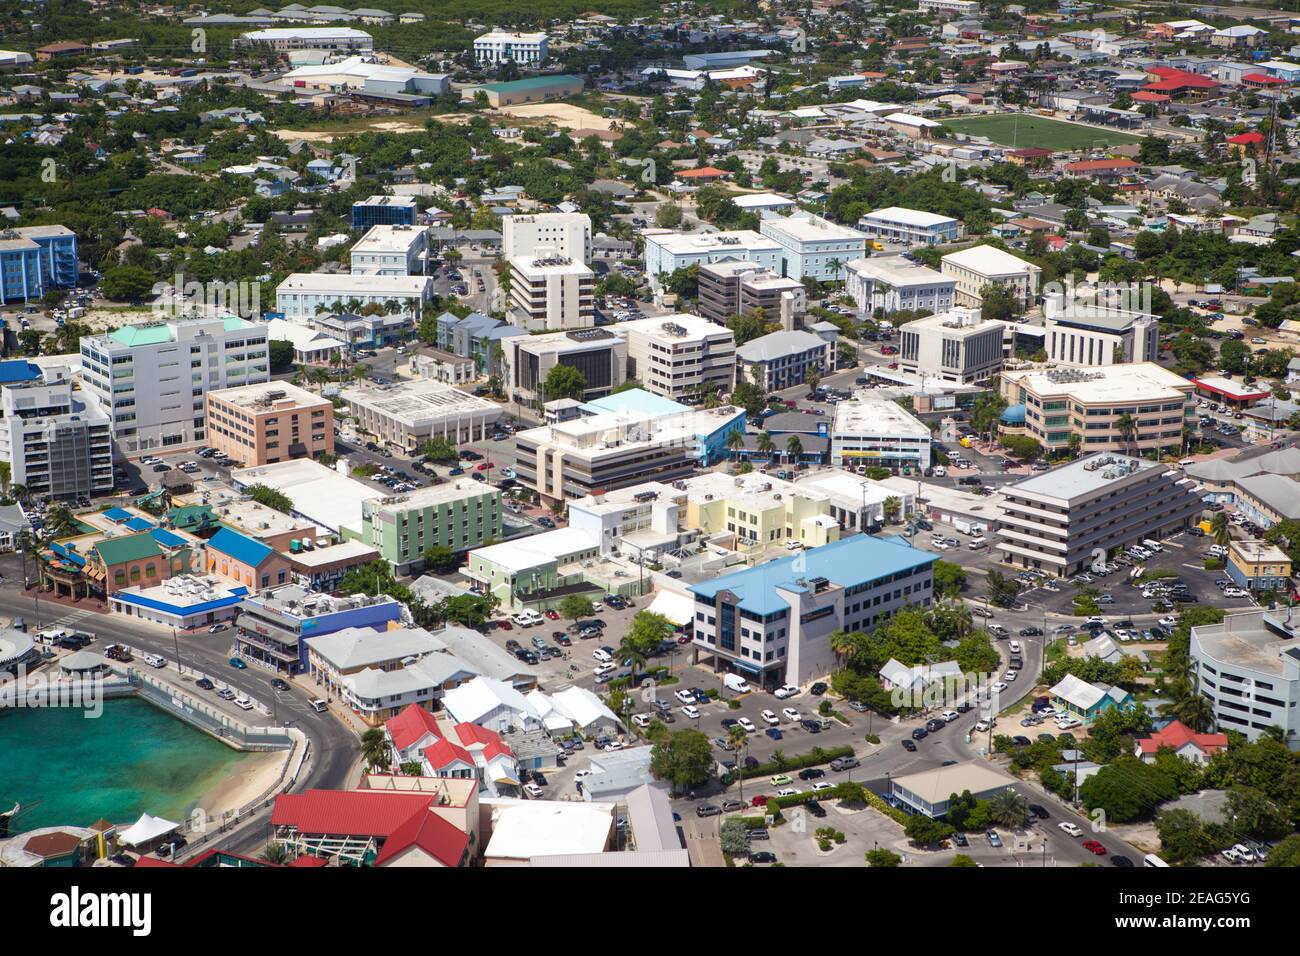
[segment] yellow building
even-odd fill
[[[1240,586],[1250,590],[1265,591],[1290,589],[1293,564],[1287,554],[1275,545],[1259,540],[1234,540],[1229,545],[1229,553],[1226,569],[1230,577]]]
[[[685,528],[698,530],[707,537],[730,534],[734,536],[733,547],[741,552],[797,541],[808,548],[839,540],[839,525],[831,516],[829,499],[821,493],[801,489],[790,482],[756,473],[734,476],[717,473],[707,473],[685,480],[686,492]]]

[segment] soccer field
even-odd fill
[[[945,119],[944,124],[955,132],[985,137],[1000,145],[1017,148],[1042,147],[1060,150],[1067,150],[1141,142],[1141,137],[1121,132],[1083,126],[1029,114],[997,114]]]

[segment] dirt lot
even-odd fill
[[[527,104],[504,107],[494,112],[523,119],[545,119],[567,129],[590,129],[609,130],[616,125],[615,120],[595,114],[584,108],[564,103],[544,103],[540,104]]]

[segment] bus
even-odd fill
[[[1152,853],[1145,856],[1143,862],[1144,867],[1168,867],[1168,864],[1156,855]]]

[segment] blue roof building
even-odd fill
[[[0,361],[0,385],[8,385],[23,382],[36,381],[42,379],[42,372],[38,366],[25,360],[18,360]]]
[[[716,671],[734,671],[759,680],[767,688],[786,683],[801,685],[827,675],[836,667],[828,636],[836,630],[868,632],[905,606],[929,607],[933,598],[933,567],[937,555],[911,547],[900,538],[857,535],[773,561],[725,575],[691,587],[695,602],[693,645],[696,659],[711,658]]]

